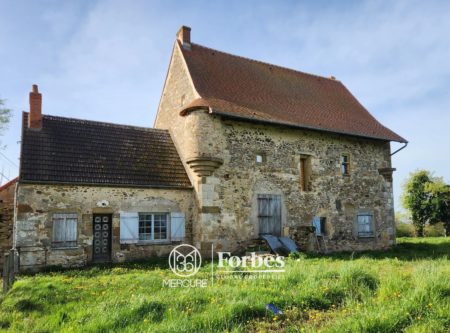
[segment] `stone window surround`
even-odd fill
[[[340,174],[344,177],[349,177],[351,174],[351,165],[352,157],[350,153],[348,152],[342,152],[339,157],[339,168]],[[347,162],[345,162],[346,166],[346,173],[343,172],[342,168],[344,164],[343,159],[344,156],[347,157]]]
[[[371,239],[375,238],[376,233],[376,229],[375,226],[376,226],[374,213],[372,209],[359,209],[356,213],[354,218],[354,222],[355,234],[357,238],[362,239]],[[358,228],[358,216],[361,215],[370,215],[371,217],[371,226],[372,234],[370,235],[359,235]]]
[[[309,192],[311,189],[311,185],[312,165],[312,161],[313,155],[308,153],[301,152],[299,156],[298,166],[299,174],[299,182],[300,190],[303,192]]]
[[[258,165],[265,164],[267,161],[267,153],[263,151],[257,151],[255,155],[255,163]]]
[[[82,222],[82,219],[81,214],[78,210],[74,209],[64,209],[62,210],[54,210],[49,212],[48,215],[48,221],[50,221],[51,227],[51,246],[52,250],[63,250],[78,249],[80,246],[78,242],[79,238],[80,226],[80,222]],[[76,239],[75,244],[71,246],[60,244],[54,241],[54,226],[53,228],[54,220],[54,215],[57,214],[76,214],[77,218],[76,229]]]

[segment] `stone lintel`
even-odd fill
[[[201,213],[203,213],[216,214],[221,213],[221,208],[217,206],[205,206],[201,207]]]

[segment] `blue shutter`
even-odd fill
[[[139,217],[138,213],[130,212],[120,212],[120,243],[123,244],[137,243],[139,239]]]
[[[321,228],[320,221],[320,217],[317,217],[317,216],[313,218],[313,226],[315,227],[315,231],[316,235],[321,235]]]
[[[171,233],[171,240],[174,241],[183,241],[185,237],[185,215],[186,214],[178,212],[180,213],[171,213],[171,219],[170,223],[171,223],[170,227]]]

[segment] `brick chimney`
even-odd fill
[[[183,47],[184,48],[190,50],[191,48],[191,37],[190,39],[191,32],[191,28],[186,26],[182,26],[177,33],[177,38],[181,43]]]
[[[42,127],[42,96],[39,92],[38,90],[38,86],[34,84],[32,87],[32,90],[29,95],[30,110],[28,120],[28,128],[35,129],[41,129]]]

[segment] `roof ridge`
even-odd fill
[[[334,78],[334,79],[327,77],[298,70],[287,67],[269,63],[264,61],[258,60],[243,56],[233,54],[228,52],[222,51],[208,47],[195,43],[190,43],[193,45],[208,50],[215,52],[221,53],[225,55],[230,56],[237,58],[238,58],[251,62],[256,63],[261,65],[273,67],[278,69],[290,72],[293,72],[297,74],[305,75],[321,79],[325,79],[330,81],[333,82],[341,83],[341,81]]]
[[[133,125],[121,124],[109,122],[105,122],[93,120],[83,119],[80,118],[66,117],[51,115],[45,115],[44,113],[43,118],[45,119],[49,119],[62,120],[74,122],[83,122],[96,124],[109,127],[125,128],[146,131],[169,132],[167,131],[169,130],[150,127],[146,127]],[[23,113],[28,114],[28,111]]]

